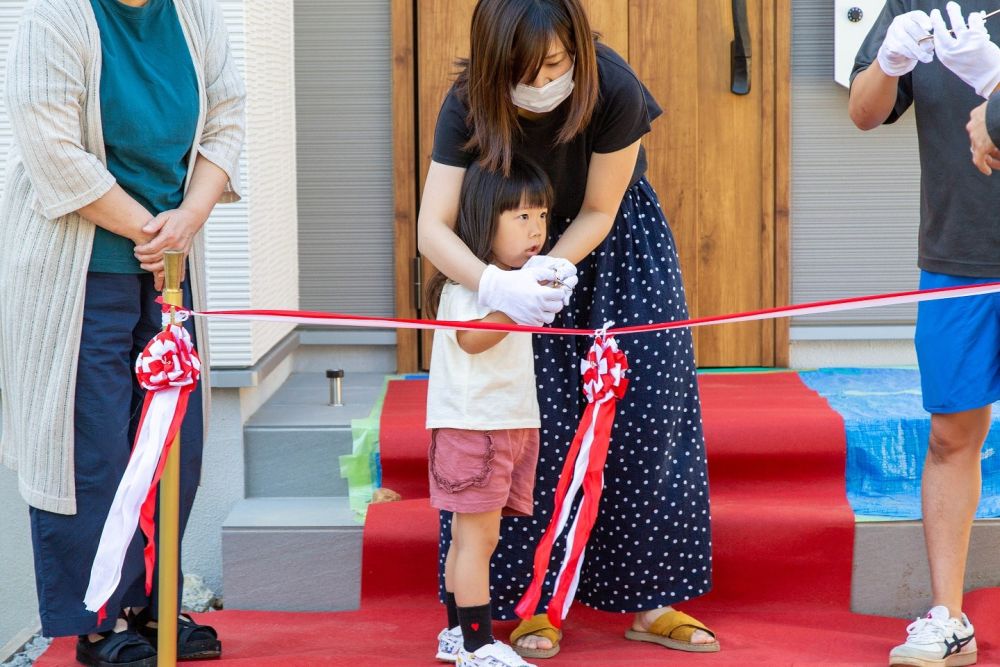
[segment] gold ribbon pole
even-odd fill
[[[177,658],[177,636],[178,606],[177,599],[179,564],[180,440],[179,431],[171,446],[159,485],[158,589],[159,593],[157,643],[157,667],[175,667]],[[174,306],[183,306],[183,296],[181,286],[185,256],[181,251],[165,251],[164,256],[164,289],[162,295],[165,303]]]

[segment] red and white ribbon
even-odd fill
[[[558,628],[568,613],[578,586],[586,545],[595,522],[604,485],[604,470],[617,403],[623,396],[628,384],[625,374],[628,368],[626,356],[618,348],[615,340],[602,329],[581,365],[584,383],[583,389],[588,401],[577,431],[566,458],[555,492],[553,512],[550,522],[536,549],[533,567],[533,578],[515,610],[521,618],[528,619],[534,615],[540,601],[554,543],[566,529],[576,497],[582,492],[582,498],[567,535],[565,554],[556,579],[555,589],[547,608],[547,614],[551,623]]]
[[[190,393],[194,390],[200,377],[201,363],[187,330],[172,322],[166,329],[151,340],[136,361],[135,371],[140,384],[147,391],[131,455],[106,519],[92,568],[89,584],[84,600],[86,608],[99,614],[99,621],[103,620],[106,604],[119,585],[126,552],[139,526],[147,539],[144,554],[146,573],[145,585],[147,594],[151,591],[156,552],[155,529],[156,490],[171,444],[179,430],[185,414]]]
[[[656,331],[730,323],[775,319],[854,310],[893,305],[911,304],[920,302],[1000,293],[1000,281],[982,284],[879,294],[816,302],[722,315],[717,315],[669,322],[653,323],[609,329],[608,333],[618,336]],[[432,330],[477,330],[587,336],[595,336],[595,330],[528,326],[478,322],[465,322],[364,316],[314,311],[259,309],[186,311],[195,316],[216,319],[264,321],[277,321],[320,326]]]

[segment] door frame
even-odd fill
[[[416,235],[418,207],[417,201],[418,183],[417,155],[416,78],[415,39],[415,0],[390,0],[392,72],[392,125],[394,200],[394,245],[395,313],[396,318],[416,319],[419,315],[420,291],[423,287],[419,269]],[[397,372],[401,373],[419,371],[419,331],[412,329],[396,329]]]
[[[422,284],[417,243],[418,193],[422,184],[418,183],[418,141],[416,47],[416,0],[390,0],[392,47],[392,96],[394,187],[394,221],[395,317],[410,319],[419,318]],[[768,92],[772,97],[774,144],[773,167],[773,200],[764,203],[767,208],[773,205],[774,237],[774,306],[789,305],[791,280],[790,218],[791,146],[790,113],[791,61],[791,0],[772,0],[774,21],[764,23],[765,37],[773,37],[774,90]],[[397,332],[397,373],[419,371],[419,331],[400,328]],[[773,358],[775,367],[788,367],[790,355],[789,319],[781,318],[774,322]]]

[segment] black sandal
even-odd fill
[[[76,657],[77,661],[90,667],[156,667],[156,651],[149,641],[131,628],[120,633],[110,632],[100,633],[103,639],[92,643],[86,634],[79,637],[76,648]]]
[[[178,636],[177,660],[205,660],[221,658],[222,646],[216,630],[212,626],[198,624],[188,614],[181,614],[177,624]],[[138,631],[155,649],[158,641],[158,632],[156,627],[149,627],[148,623],[153,622],[148,606],[137,614],[132,615],[131,619]]]

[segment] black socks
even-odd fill
[[[455,599],[454,593],[446,591],[446,596],[447,624],[448,629],[452,629],[459,626],[458,608]]]
[[[491,611],[491,603],[473,607],[458,607],[458,616],[463,635],[465,651],[473,652],[485,645],[493,643]]]

